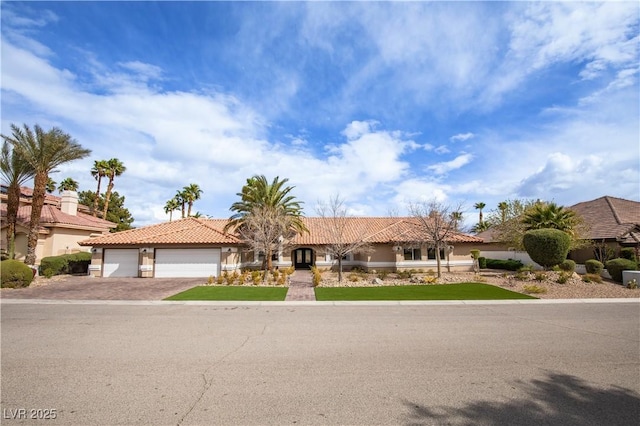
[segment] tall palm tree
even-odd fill
[[[172,221],[172,212],[179,209],[181,205],[177,198],[175,197],[166,202],[164,209],[165,213],[169,213],[170,217],[169,221]]]
[[[181,218],[185,218],[186,210],[186,195],[184,190],[182,191],[178,190],[175,195],[174,198],[176,200],[180,207],[181,211]]]
[[[572,235],[577,222],[577,218],[575,212],[567,209],[552,202],[553,203],[536,203],[530,210],[526,212],[522,221],[525,226],[526,230],[549,228],[557,229]]]
[[[46,192],[50,194],[54,192],[55,191],[57,182],[50,177],[49,176],[45,187]]]
[[[113,158],[107,161],[106,176],[108,178],[108,182],[107,189],[105,195],[105,201],[103,211],[103,218],[106,218],[112,191],[114,186],[114,181],[115,177],[122,175],[126,170],[126,168],[120,160],[116,158]]]
[[[459,222],[463,221],[463,216],[462,212],[458,211],[450,212],[450,216],[452,223],[454,231],[459,231]]]
[[[224,227],[225,232],[233,228],[239,229],[241,234],[249,228],[260,222],[268,222],[272,224],[280,224],[280,232],[270,232],[269,241],[262,241],[265,258],[264,268],[270,270],[272,266],[271,262],[274,239],[282,238],[286,234],[309,232],[302,220],[302,203],[289,193],[295,188],[287,185],[288,179],[279,180],[277,176],[270,184],[264,175],[256,175],[248,179],[241,192],[237,194],[242,199],[232,204],[230,210],[235,212]],[[245,237],[250,238],[252,232],[245,232]]]
[[[498,208],[501,214],[501,223],[502,223],[506,222],[507,218],[507,214],[509,206],[509,204],[505,201],[498,203]]]
[[[34,176],[35,172],[29,163],[28,163],[12,149],[7,137],[2,136],[5,140],[2,146],[2,150],[0,156],[0,171],[3,181],[7,186],[7,240],[8,244],[7,249],[7,253],[10,259],[15,259],[15,233],[20,195],[20,188],[26,181]]]
[[[479,222],[478,222],[482,227],[483,221],[483,211],[482,211],[486,206],[487,205],[483,202],[479,202],[474,205],[475,210],[476,209],[479,210]]]
[[[195,201],[200,199],[203,191],[200,189],[199,185],[193,183],[183,188],[183,197],[188,206],[187,217],[191,216],[192,207]]]
[[[106,176],[107,164],[107,160],[96,160],[93,167],[91,171],[92,176],[97,180],[97,184],[96,195],[94,199],[93,204],[92,213],[94,217],[97,217],[98,207],[100,195],[101,179]]]
[[[46,132],[36,124],[32,130],[25,124],[23,129],[11,124],[12,137],[6,139],[14,146],[15,151],[35,170],[29,234],[27,240],[27,254],[24,262],[29,265],[35,264],[40,218],[44,203],[46,187],[49,175],[58,166],[71,161],[84,158],[92,152],[84,148],[69,135],[55,127]]]
[[[58,189],[60,193],[64,192],[65,191],[77,191],[79,187],[79,186],[78,182],[73,179],[69,177],[64,179],[60,182]]]

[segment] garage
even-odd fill
[[[103,273],[103,277],[138,277],[138,271],[139,253],[138,249],[104,249]]]
[[[183,277],[192,277],[203,278],[211,276],[217,276],[219,271],[221,252],[219,248],[215,249],[168,249],[156,249],[155,254],[155,271],[154,275],[156,278]]]

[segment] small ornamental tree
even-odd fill
[[[546,228],[527,231],[523,237],[523,243],[526,251],[533,261],[547,269],[560,264],[565,260],[571,245],[571,239],[569,235],[561,230]]]

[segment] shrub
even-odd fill
[[[526,232],[523,237],[523,243],[526,250],[533,261],[548,269],[563,262],[568,254],[571,243],[571,237],[566,233],[556,229],[534,229]]]
[[[360,281],[360,276],[356,273],[350,273],[347,278],[348,278],[348,280],[352,282],[356,282]]]
[[[618,259],[613,259],[606,262],[606,268],[608,272],[611,276],[613,280],[617,282],[622,283],[623,280],[622,275],[622,270],[636,270],[637,266],[636,262],[631,260],[620,258],[616,258]]]
[[[518,260],[508,259],[509,260],[489,259],[485,259],[485,264],[486,268],[493,269],[498,269],[514,271],[518,270],[524,266],[522,262]]]
[[[523,287],[523,289],[525,293],[534,294],[540,294],[547,293],[547,289],[546,288],[535,285],[527,285]]]
[[[57,275],[64,274],[68,266],[68,261],[66,257],[62,256],[51,256],[49,257],[45,257],[41,259],[39,270],[41,275],[44,275],[44,271],[48,269],[52,272],[52,275]]]
[[[547,275],[543,272],[536,272],[534,276],[534,279],[537,281],[544,281],[547,279]]]
[[[534,269],[533,265],[529,264],[523,266],[518,269],[518,272],[533,272],[534,270]]]
[[[410,279],[412,276],[413,275],[412,270],[402,270],[397,272],[397,277],[400,279]]]
[[[76,253],[57,256],[44,257],[41,260],[39,269],[41,274],[50,277],[54,275],[69,274],[86,274],[91,260],[91,253],[85,252]],[[49,271],[45,273],[48,269]]]
[[[637,262],[634,249],[629,247],[625,247],[620,249],[620,253],[619,257],[625,259],[627,259],[632,261]]]
[[[604,264],[601,262],[595,259],[592,259],[585,261],[585,268],[587,273],[592,274],[596,274],[600,275],[602,272],[604,268]]]
[[[632,279],[630,280],[629,280],[626,286],[627,288],[632,289],[636,289],[638,288],[638,284],[636,279]]]
[[[482,269],[487,269],[487,259],[484,257],[480,257],[478,258],[479,268]]]
[[[602,279],[601,275],[597,274],[594,274],[588,273],[582,276],[582,281],[588,283],[594,282],[597,283],[601,283]]]
[[[313,266],[311,267],[312,277],[312,283],[314,287],[316,287],[321,283],[321,279],[322,279],[320,270],[317,267]]]
[[[576,265],[575,261],[568,259],[567,259],[558,265],[561,271],[572,273],[575,271]]]
[[[388,275],[388,271],[386,270],[382,270],[377,273],[377,277],[382,280],[384,280]]]
[[[34,274],[31,268],[22,262],[12,259],[1,261],[0,266],[0,286],[4,288],[17,288],[28,287],[31,283],[34,277]]]
[[[567,272],[560,272],[557,277],[556,282],[559,284],[565,284],[567,283],[570,276]]]

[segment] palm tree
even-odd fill
[[[169,213],[170,217],[169,221],[172,221],[172,215],[173,211],[179,209],[181,204],[180,203],[176,197],[174,197],[166,202],[164,209],[165,213]]]
[[[507,214],[509,206],[509,204],[505,201],[498,203],[498,209],[500,210],[501,216],[501,223],[502,223],[506,222],[507,218]]]
[[[92,169],[91,168],[91,173],[97,181],[96,195],[93,202],[93,206],[92,213],[94,217],[97,217],[99,199],[100,195],[101,179],[106,176],[107,162],[106,160],[96,160]]]
[[[103,211],[103,218],[106,218],[112,191],[114,186],[114,181],[115,177],[122,175],[126,170],[126,168],[120,160],[116,158],[113,158],[107,161],[106,176],[109,179],[105,196],[105,201]]]
[[[522,221],[525,226],[526,230],[549,228],[557,229],[572,235],[577,222],[577,218],[575,212],[567,209],[552,202],[553,203],[536,203],[530,210],[526,212]]]
[[[459,231],[459,222],[463,221],[463,216],[462,212],[458,211],[450,212],[450,216],[452,223],[454,231]]]
[[[308,232],[302,220],[302,210],[301,203],[290,193],[295,187],[285,185],[289,179],[280,180],[277,176],[270,184],[264,175],[256,175],[248,179],[241,192],[237,194],[242,199],[232,204],[230,210],[235,212],[224,227],[225,232],[233,228],[237,228],[241,230],[251,227],[250,223],[268,222],[272,224],[280,224],[281,228],[277,236],[273,231],[270,238],[281,238],[286,234]],[[275,241],[263,241],[265,257],[265,268],[271,270],[272,249]],[[251,231],[244,235],[250,238]]]
[[[194,202],[200,199],[203,191],[200,189],[199,185],[193,183],[184,187],[182,192],[184,200],[188,205],[187,217],[191,216],[192,207]]]
[[[475,210],[476,209],[479,210],[479,223],[481,227],[483,223],[483,214],[482,210],[486,207],[486,204],[483,202],[479,202],[474,205]]]
[[[58,188],[60,193],[64,192],[65,191],[77,191],[79,187],[79,186],[78,182],[73,179],[69,177],[62,180]]]
[[[49,176],[45,187],[46,192],[50,194],[54,192],[55,191],[57,182],[52,179]]]
[[[181,211],[181,218],[185,218],[186,208],[185,210],[186,202],[186,195],[184,190],[182,191],[178,190],[175,195],[174,198],[177,202],[179,204]]]
[[[36,257],[35,251],[37,246],[40,218],[44,202],[47,181],[50,173],[58,166],[71,161],[84,158],[92,152],[84,148],[69,135],[55,127],[46,132],[36,124],[33,131],[25,124],[23,129],[11,124],[12,137],[6,139],[13,144],[14,149],[35,171],[29,234],[27,241],[27,254],[25,260],[26,265],[35,265]]]
[[[10,144],[7,137],[2,136],[5,140],[2,146],[2,150],[0,156],[0,170],[3,182],[7,185],[7,252],[9,259],[15,259],[15,233],[20,195],[20,188],[28,179],[32,178],[35,172],[29,163],[28,163],[13,150],[10,148]]]

